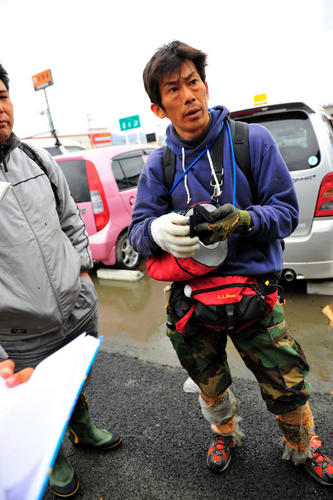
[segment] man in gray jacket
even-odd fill
[[[35,148],[27,150],[13,133],[13,107],[9,94],[9,78],[4,68],[0,64],[0,180],[10,183],[12,187],[0,206],[0,360],[9,357],[14,361],[16,370],[34,366],[83,332],[94,336],[98,335],[97,314],[98,300],[96,291],[88,273],[93,264],[85,226],[70,192],[65,178],[57,164],[45,150]],[[99,429],[94,425],[89,414],[85,392],[81,392],[68,426],[75,445],[89,446],[103,450],[117,447],[122,441],[118,433]],[[78,479],[61,448],[50,476],[51,491],[58,496],[67,497],[74,495],[79,487]]]

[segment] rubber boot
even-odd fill
[[[110,432],[106,430],[97,428],[93,422],[89,413],[85,391],[83,391],[79,397],[69,423],[69,427],[70,435],[74,445],[78,446],[91,447],[97,449],[105,450],[115,448],[121,444],[122,440],[121,436],[116,432]]]
[[[66,457],[63,452],[62,447],[60,447],[56,460],[49,476],[50,490],[56,495],[60,497],[65,497],[67,498],[75,495],[79,488],[79,483],[78,478],[72,466]]]

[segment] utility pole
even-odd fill
[[[94,146],[92,133],[92,129],[91,124],[93,120],[93,115],[91,113],[87,113],[86,115],[88,124],[88,135],[89,137],[90,145],[93,149]]]
[[[60,147],[61,143],[57,135],[52,118],[47,96],[46,90],[44,87],[44,93],[47,106],[47,108],[49,123],[51,134],[54,136],[55,140],[55,145]]]

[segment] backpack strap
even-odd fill
[[[162,162],[164,178],[164,183],[168,190],[168,192],[170,191],[173,185],[174,178],[176,169],[176,156],[170,149],[166,144],[163,153]]]
[[[57,187],[54,183],[49,177],[47,170],[38,154],[37,155],[36,151],[27,144],[22,142],[18,142],[18,148],[22,150],[29,158],[35,162],[44,173],[47,177],[51,185],[52,190],[56,201],[56,205],[60,205],[60,202],[59,197],[57,191]]]
[[[242,171],[246,177],[249,184],[254,201],[257,202],[258,197],[257,195],[257,191],[252,172],[251,161],[250,157],[249,136],[249,128],[248,123],[229,119],[229,123],[234,147],[235,159],[237,164]]]

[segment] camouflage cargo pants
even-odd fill
[[[277,303],[271,313],[253,325],[235,334],[228,335],[235,346],[244,362],[258,380],[263,398],[266,403],[268,410],[277,415],[286,413],[304,405],[311,395],[311,386],[304,380],[309,371],[309,366],[301,347],[287,332],[283,305]],[[189,322],[183,335],[174,329],[172,318],[169,317],[167,334],[171,341],[181,364],[185,368],[189,375],[200,387],[203,393],[210,397],[215,397],[224,392],[233,382],[228,364],[226,351],[227,335],[223,332],[209,329]]]

